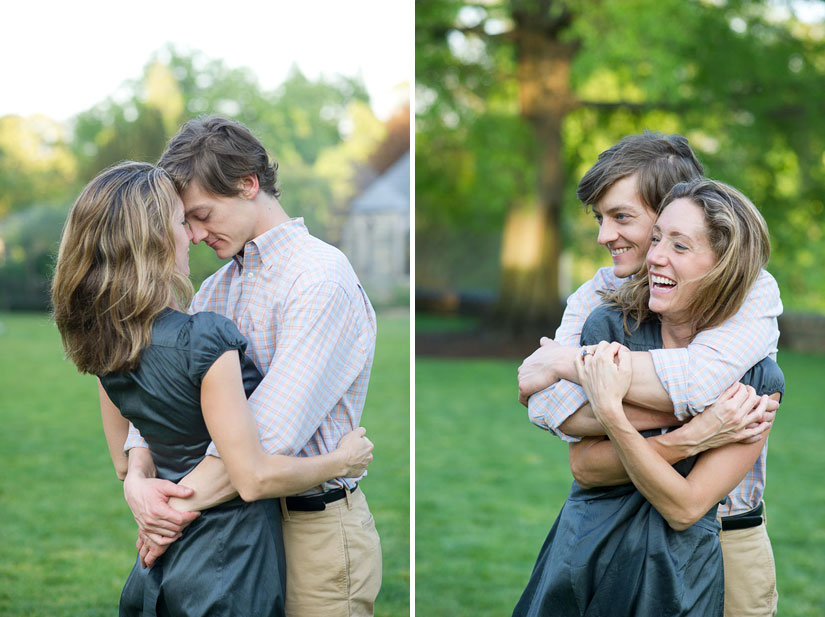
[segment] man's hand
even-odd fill
[[[755,443],[763,438],[763,434],[771,428],[779,403],[766,395],[757,396],[753,388],[736,382],[722,394],[718,400],[692,419],[679,430],[685,432],[693,454],[737,442],[744,443]]]
[[[171,544],[179,538],[181,534],[171,537],[166,537],[155,534],[145,533],[139,530],[136,545],[140,559],[141,567],[150,568],[155,564],[157,560],[168,548]]]
[[[356,429],[348,433],[341,438],[335,451],[340,454],[343,460],[343,464],[341,477],[353,477],[357,478],[362,476],[366,470],[369,463],[373,460],[373,456],[372,452],[374,447],[373,443],[365,436],[366,429],[362,427],[357,427]]]
[[[169,481],[153,478],[134,477],[130,473],[124,481],[124,495],[141,532],[145,534],[155,534],[159,536],[175,539],[179,536],[183,529],[198,516],[199,512],[181,512],[171,507],[168,502],[171,497],[187,498],[193,493],[192,489]]]
[[[518,369],[519,401],[526,406],[528,400],[531,395],[559,381],[560,375],[558,368],[560,364],[569,358],[569,352],[576,348],[566,348],[557,343],[552,339],[543,336],[540,340],[540,347],[527,358],[523,362]]]

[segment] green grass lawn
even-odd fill
[[[115,477],[100,423],[95,379],[78,373],[62,356],[58,330],[42,315],[0,314],[0,463],[0,616],[110,616],[116,613],[120,590],[135,558],[135,524],[122,496],[122,485]],[[409,317],[405,314],[379,315],[379,338],[363,424],[376,445],[375,459],[363,484],[382,540],[384,564],[382,589],[376,605],[376,616],[393,617],[409,614]]]
[[[571,483],[566,446],[552,435],[530,424],[525,409],[516,402],[516,371],[519,361],[441,360],[418,357],[416,363],[416,614],[428,617],[509,616],[529,578],[536,556],[568,492]],[[820,617],[825,614],[825,492],[822,475],[825,470],[825,417],[822,412],[821,382],[825,371],[825,357],[781,352],[779,359],[786,376],[786,397],[771,435],[766,500],[778,576],[779,614],[783,617]]]

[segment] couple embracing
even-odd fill
[[[359,480],[372,458],[372,446],[360,425],[374,353],[376,329],[375,312],[348,261],[340,252],[310,235],[301,219],[290,219],[280,205],[276,163],[271,162],[262,144],[241,123],[207,116],[188,122],[170,141],[157,166],[129,161],[106,170],[89,183],[73,206],[64,229],[53,285],[54,315],[68,355],[81,371],[98,376],[102,419],[110,454],[139,528],[138,557],[121,594],[120,615],[371,615],[381,581],[381,544]],[[204,241],[227,263],[194,293],[189,278],[188,249]]]
[[[783,311],[776,282],[764,269],[770,253],[768,229],[762,216],[750,201],[733,187],[704,178],[704,171],[684,136],[647,133],[627,137],[605,152],[579,182],[578,197],[593,210],[600,227],[598,241],[610,251],[613,262],[571,296],[555,340],[546,339],[519,369],[519,399],[528,406],[531,421],[568,442],[574,484],[545,542],[513,616],[541,616],[728,617],[776,615],[776,578],[763,501],[768,436],[786,383],[774,359],[778,339],[777,316]]]

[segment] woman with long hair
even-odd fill
[[[214,313],[185,313],[193,292],[189,279],[188,252],[191,236],[173,180],[161,169],[145,163],[127,162],[105,170],[88,184],[70,210],[61,241],[52,291],[55,318],[68,357],[83,372],[98,376],[103,421],[112,460],[121,479],[126,475],[127,459],[122,449],[131,421],[148,443],[159,477],[176,483],[201,461],[211,440],[215,442],[239,497],[201,513],[183,532],[152,569],[142,568],[138,557],[121,595],[120,615],[283,615],[285,566],[280,531],[278,501],[265,498],[295,494],[335,477],[360,477],[372,457],[372,446],[361,427],[344,436],[333,453],[310,457],[266,455],[261,448],[255,423],[246,400],[261,380],[260,372],[245,354],[246,341],[231,321]]]

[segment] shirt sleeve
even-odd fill
[[[321,281],[306,287],[295,286],[285,304],[282,326],[279,330],[275,354],[263,380],[249,399],[256,421],[263,448],[267,453],[295,455],[300,452],[364,368],[368,355],[359,329],[361,322],[355,313],[355,304],[340,284],[332,281]],[[210,444],[207,454],[216,455],[214,444]]]
[[[775,357],[779,335],[777,320],[783,309],[776,281],[770,274],[763,270],[747,296],[740,311],[719,327],[699,333],[687,348],[650,350],[658,377],[672,399],[675,415],[682,421],[702,411],[722,394],[724,390],[738,380],[753,366],[766,357]]]
[[[147,448],[148,446],[144,439],[142,437],[138,429],[130,422],[128,435],[123,447],[124,452],[128,452],[131,448]]]
[[[532,423],[553,433],[565,442],[579,442],[580,438],[568,436],[558,427],[588,401],[580,385],[565,380],[561,380],[545,389],[532,395],[528,401],[528,415]],[[592,310],[601,304],[601,299],[597,291],[616,289],[622,280],[614,276],[612,268],[601,268],[592,279],[585,283],[567,299],[567,305],[560,325],[556,332],[555,342],[567,346],[578,346],[584,324]]]

